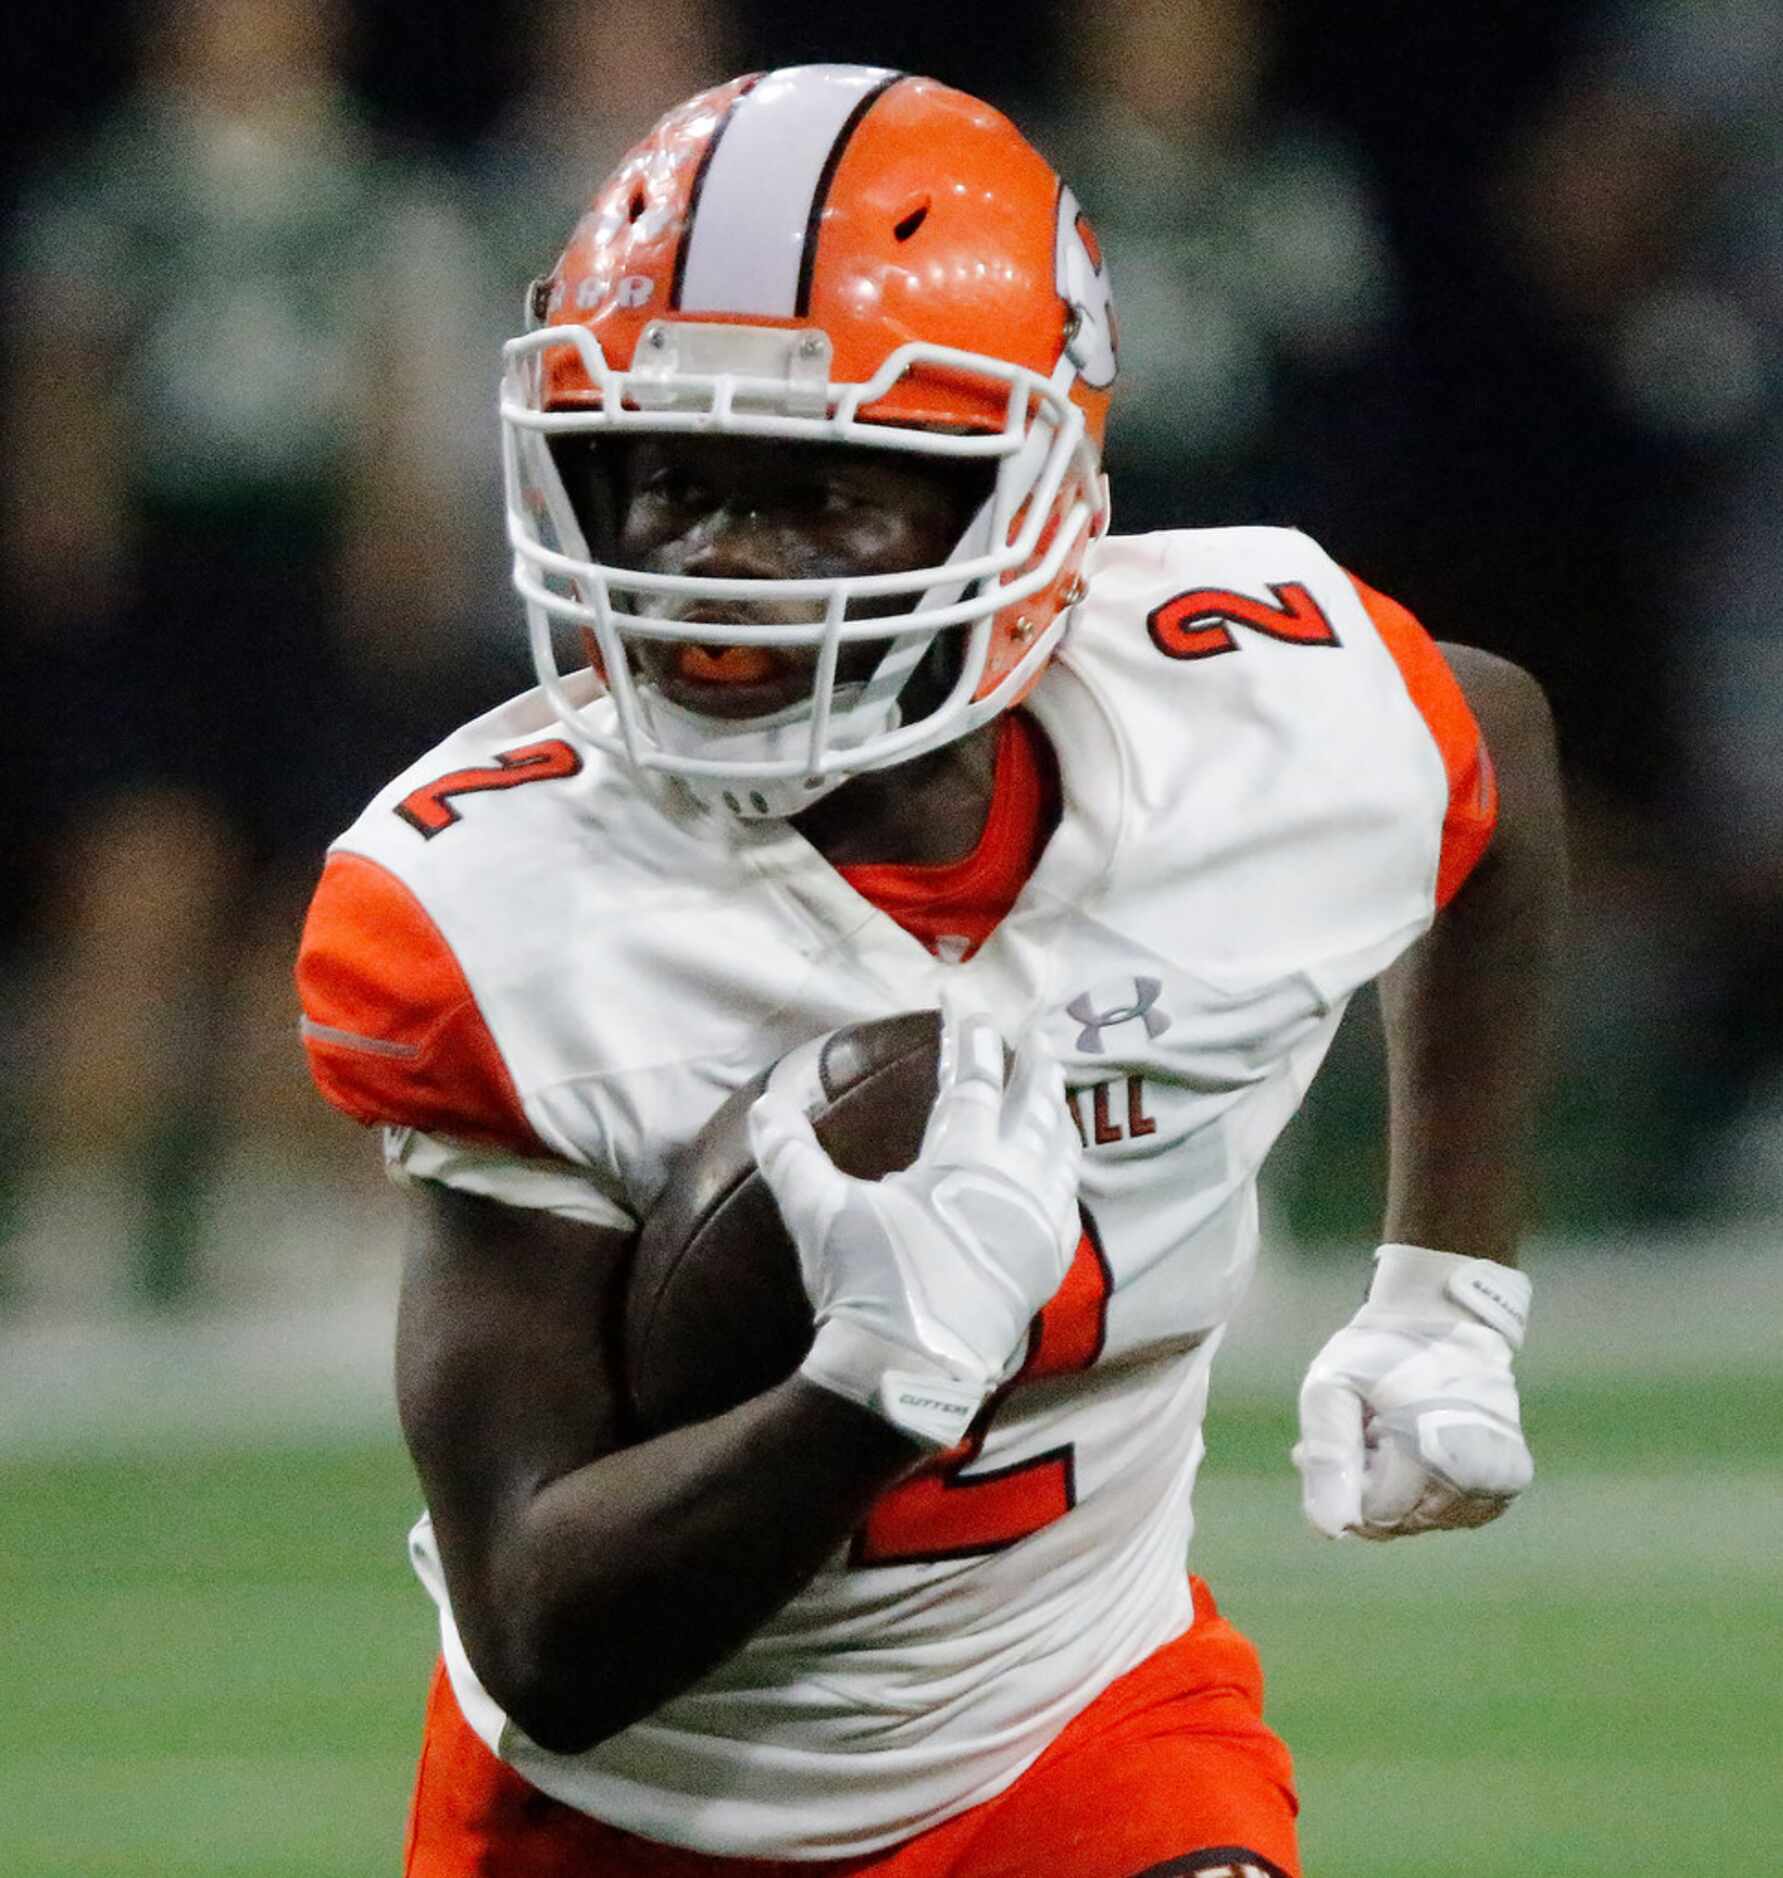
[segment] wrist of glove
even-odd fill
[[[1351,1531],[1376,1540],[1478,1525],[1497,1517],[1534,1477],[1510,1362],[1523,1340],[1532,1285],[1523,1273],[1493,1262],[1401,1244],[1378,1249],[1375,1274],[1364,1306],[1323,1347],[1308,1370],[1300,1395],[1300,1438],[1293,1455],[1302,1476],[1304,1509],[1311,1525],[1329,1537]]]
[[[943,1450],[962,1440],[999,1379],[962,1372],[967,1366],[943,1364],[922,1349],[880,1335],[845,1316],[831,1316],[821,1326],[799,1374],[869,1410],[926,1447]]]
[[[939,1092],[914,1166],[873,1183],[842,1174],[818,1145],[809,1120],[788,1093],[771,1085],[750,1114],[751,1135],[759,1164],[794,1241],[819,1330],[801,1372],[820,1385],[855,1401],[926,1445],[944,1449],[962,1438],[987,1397],[1020,1366],[1032,1319],[1062,1283],[1079,1235],[1075,1185],[1081,1152],[1057,1062],[1036,1035],[1024,1040],[1005,1088],[1002,1041],[986,1017],[949,1004],[944,1016]]]

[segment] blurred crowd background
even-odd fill
[[[494,400],[496,350],[599,177],[666,105],[741,68],[844,57],[930,72],[1005,107],[1070,178],[1109,254],[1125,345],[1109,450],[1118,528],[1263,520],[1301,525],[1444,636],[1492,647],[1531,666],[1555,701],[1572,792],[1577,896],[1560,1082],[1543,1142],[1543,1227],[1596,1241],[1783,1217],[1783,531],[1783,12],[1770,0],[1644,0],[1430,8],[1401,0],[1131,0],[1104,8],[908,6],[840,23],[832,6],[737,0],[154,0],[71,9],[28,0],[3,25],[0,481],[0,1317],[241,1303],[327,1288],[390,1243],[371,1146],[311,1096],[296,1043],[290,957],[323,848],[376,786],[458,721],[530,682],[501,547]],[[1308,1244],[1369,1242],[1382,1171],[1378,1050],[1360,1010],[1277,1163],[1270,1196],[1277,1234]]]

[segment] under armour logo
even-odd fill
[[[1101,1031],[1135,1019],[1143,1022],[1148,1039],[1155,1039],[1168,1029],[1172,1021],[1167,1012],[1155,1008],[1162,991],[1162,981],[1153,978],[1136,976],[1133,980],[1134,998],[1131,1004],[1099,1012],[1091,1002],[1092,993],[1087,991],[1079,994],[1066,1005],[1066,1013],[1082,1026],[1074,1047],[1080,1052],[1097,1055],[1103,1052]]]

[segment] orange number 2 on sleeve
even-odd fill
[[[1320,605],[1302,582],[1269,583],[1274,602],[1224,589],[1200,588],[1178,594],[1152,610],[1147,619],[1148,632],[1156,648],[1174,660],[1198,660],[1238,651],[1240,645],[1230,628],[1238,625],[1274,640],[1305,647],[1337,647],[1342,642]]]
[[[561,739],[551,739],[499,752],[492,766],[460,769],[449,773],[409,793],[395,807],[395,813],[428,840],[457,823],[461,818],[451,799],[466,794],[511,788],[532,782],[565,778],[579,773],[582,759],[574,747]]]
[[[1040,1377],[1089,1369],[1104,1347],[1111,1275],[1094,1223],[1086,1210],[1075,1257],[1058,1292],[1033,1321],[1025,1363],[1010,1384],[991,1398],[963,1442],[938,1456],[876,1501],[854,1539],[850,1565],[864,1567],[919,1563],[1000,1551],[1060,1518],[1075,1505],[1075,1454],[1071,1443],[993,1471],[970,1475],[964,1471],[980,1454],[991,1419],[1008,1388]]]

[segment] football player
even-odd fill
[[[1385,1539],[1492,1519],[1531,1478],[1511,1370],[1530,1290],[1513,1266],[1557,915],[1561,818],[1547,715],[1531,681],[1490,656],[1436,647],[1411,616],[1292,530],[1258,527],[1114,537],[1098,455],[1118,350],[1107,266],[1072,194],[998,112],[925,78],[816,65],[738,79],[672,110],[603,187],[507,349],[502,399],[510,538],[541,684],[453,737],[390,785],[331,851],[299,960],[305,1039],[323,1093],[384,1136],[415,1213],[397,1336],[400,1413],[428,1504],[411,1549],[442,1630],[406,1866],[418,1878],[822,1869],[910,1878],[1298,1872],[1290,1759],[1263,1719],[1256,1655],[1185,1568],[1210,1361],[1255,1260],[1257,1172],[1360,985],[1383,978],[1392,1070],[1392,1192],[1366,1302],[1317,1357],[1302,1397],[1303,1504],[1318,1531]],[[616,1349],[628,1247],[708,1114],[795,1045],[840,1023],[944,1005],[941,1091],[916,1165],[878,1184],[847,1179],[821,1153],[794,1093],[769,1091],[752,1112],[752,1141],[797,1248],[819,1331],[798,1374],[711,1421],[631,1440]]]

